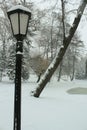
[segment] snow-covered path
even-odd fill
[[[30,95],[30,91],[33,90],[36,85],[36,83],[30,81],[26,83],[22,83],[22,130],[87,130],[87,95],[73,94],[66,93],[68,92],[66,91],[72,88],[80,87],[87,88],[87,81],[81,81],[65,82],[67,81],[58,82],[57,83],[55,79],[52,79],[52,80],[47,86],[42,93],[40,97],[41,98],[35,98],[31,96]],[[9,82],[3,82],[1,83],[0,84],[0,130],[12,130],[13,128],[13,123],[14,95],[14,84]]]

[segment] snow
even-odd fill
[[[30,75],[30,77],[29,81],[23,82],[22,83],[22,123],[21,121],[22,126],[22,130],[68,130],[87,130],[87,95],[82,93],[80,94],[73,94],[66,92],[69,90],[77,88],[87,88],[87,81],[85,80],[74,80],[73,82],[69,81],[63,81],[57,82],[57,78],[55,77],[53,77],[51,81],[48,83],[46,87],[43,91],[39,99],[29,95],[31,91],[32,90],[37,86],[35,80],[36,82],[36,76],[32,75]],[[13,128],[13,112],[14,106],[13,108],[14,102],[14,83],[13,83],[9,81],[5,78],[1,83],[0,81],[0,130],[12,130]]]
[[[21,5],[17,5],[12,7],[6,12],[8,12],[13,11],[19,9],[30,13],[31,11],[27,8]]]
[[[22,55],[23,53],[19,51],[15,54],[17,54]]]

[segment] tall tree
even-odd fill
[[[44,79],[41,79],[38,85],[38,86],[34,92],[32,92],[35,97],[39,97],[42,91],[45,87],[48,82],[59,65],[62,60],[65,53],[72,39],[72,37],[73,37],[76,30],[78,26],[80,21],[85,8],[87,3],[87,0],[82,0],[77,12],[77,16],[75,18],[72,26],[71,27],[69,31],[69,35],[63,39],[63,45],[60,49],[55,58],[51,64],[48,68],[46,72],[42,78]]]
[[[64,41],[65,37],[65,30],[66,32],[65,27],[65,1],[63,0],[61,0],[62,13],[62,25],[63,31],[62,29],[63,33],[62,31],[63,35],[63,39]],[[60,81],[62,70],[63,62],[63,58],[60,64],[60,68],[58,77],[58,81]],[[62,44],[63,42],[62,40]]]

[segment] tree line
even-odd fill
[[[39,97],[40,94],[56,70],[56,73],[58,77],[58,81],[60,81],[61,75],[65,75],[69,76],[72,81],[75,77],[77,73],[77,66],[78,62],[81,57],[81,53],[80,55],[81,50],[84,46],[83,42],[81,40],[78,32],[76,32],[76,31],[84,10],[86,6],[86,0],[82,0],[82,1],[79,7],[78,6],[77,14],[72,25],[70,25],[68,17],[67,8],[68,1],[66,0],[60,0],[60,5],[59,7],[57,1],[55,1],[55,5],[52,6],[48,9],[41,10],[38,8],[34,8],[34,3],[32,2],[28,2],[25,0],[20,0],[21,4],[22,4],[30,9],[31,9],[32,14],[32,18],[28,29],[27,39],[24,40],[23,48],[24,52],[23,53],[23,57],[22,62],[23,60],[22,67],[22,79],[25,80],[29,79],[30,69],[31,68],[37,76],[38,77],[37,82],[39,82],[37,89],[33,92],[35,97]],[[5,0],[1,2],[0,3],[0,7],[3,13],[3,14],[0,18],[0,68],[1,76],[5,71],[8,76],[10,80],[14,80],[15,74],[15,54],[16,42],[12,35],[10,25],[7,16],[7,10],[12,6],[18,4],[18,0],[9,1]],[[31,50],[36,48],[34,44],[37,44],[38,50],[37,55],[36,53],[32,56],[31,52],[33,52]],[[44,73],[43,79],[41,79],[41,77]],[[74,10],[69,11],[72,13],[73,11]]]

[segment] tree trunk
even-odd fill
[[[72,82],[75,76],[75,54],[73,57],[73,63],[72,70],[73,68],[72,72],[72,76],[71,74],[70,78]]]
[[[48,68],[44,75],[41,79],[38,85],[38,86],[35,91],[32,92],[34,97],[39,97],[42,91],[43,90],[50,79],[61,62],[66,51],[68,46],[69,46],[69,45],[76,30],[80,21],[81,17],[86,6],[86,0],[82,0],[81,5],[80,5],[78,10],[77,15],[74,20],[72,27],[70,29],[68,37],[65,37],[63,41],[63,45],[60,49],[60,50],[53,61]]]
[[[87,61],[86,59],[85,66],[85,78],[87,78]]]
[[[60,81],[62,71],[63,61],[63,59],[60,64],[59,73],[58,77],[58,81]]]
[[[37,83],[40,81],[42,73],[41,72],[38,76]]]
[[[63,32],[63,40],[65,39],[65,4],[64,0],[61,0],[62,13],[62,20]],[[59,74],[58,79],[59,82],[60,80],[62,71],[63,61],[63,59],[60,64]],[[63,41],[62,41],[62,42],[63,42]]]
[[[51,32],[51,62],[53,59],[53,25],[54,19],[52,19]]]

